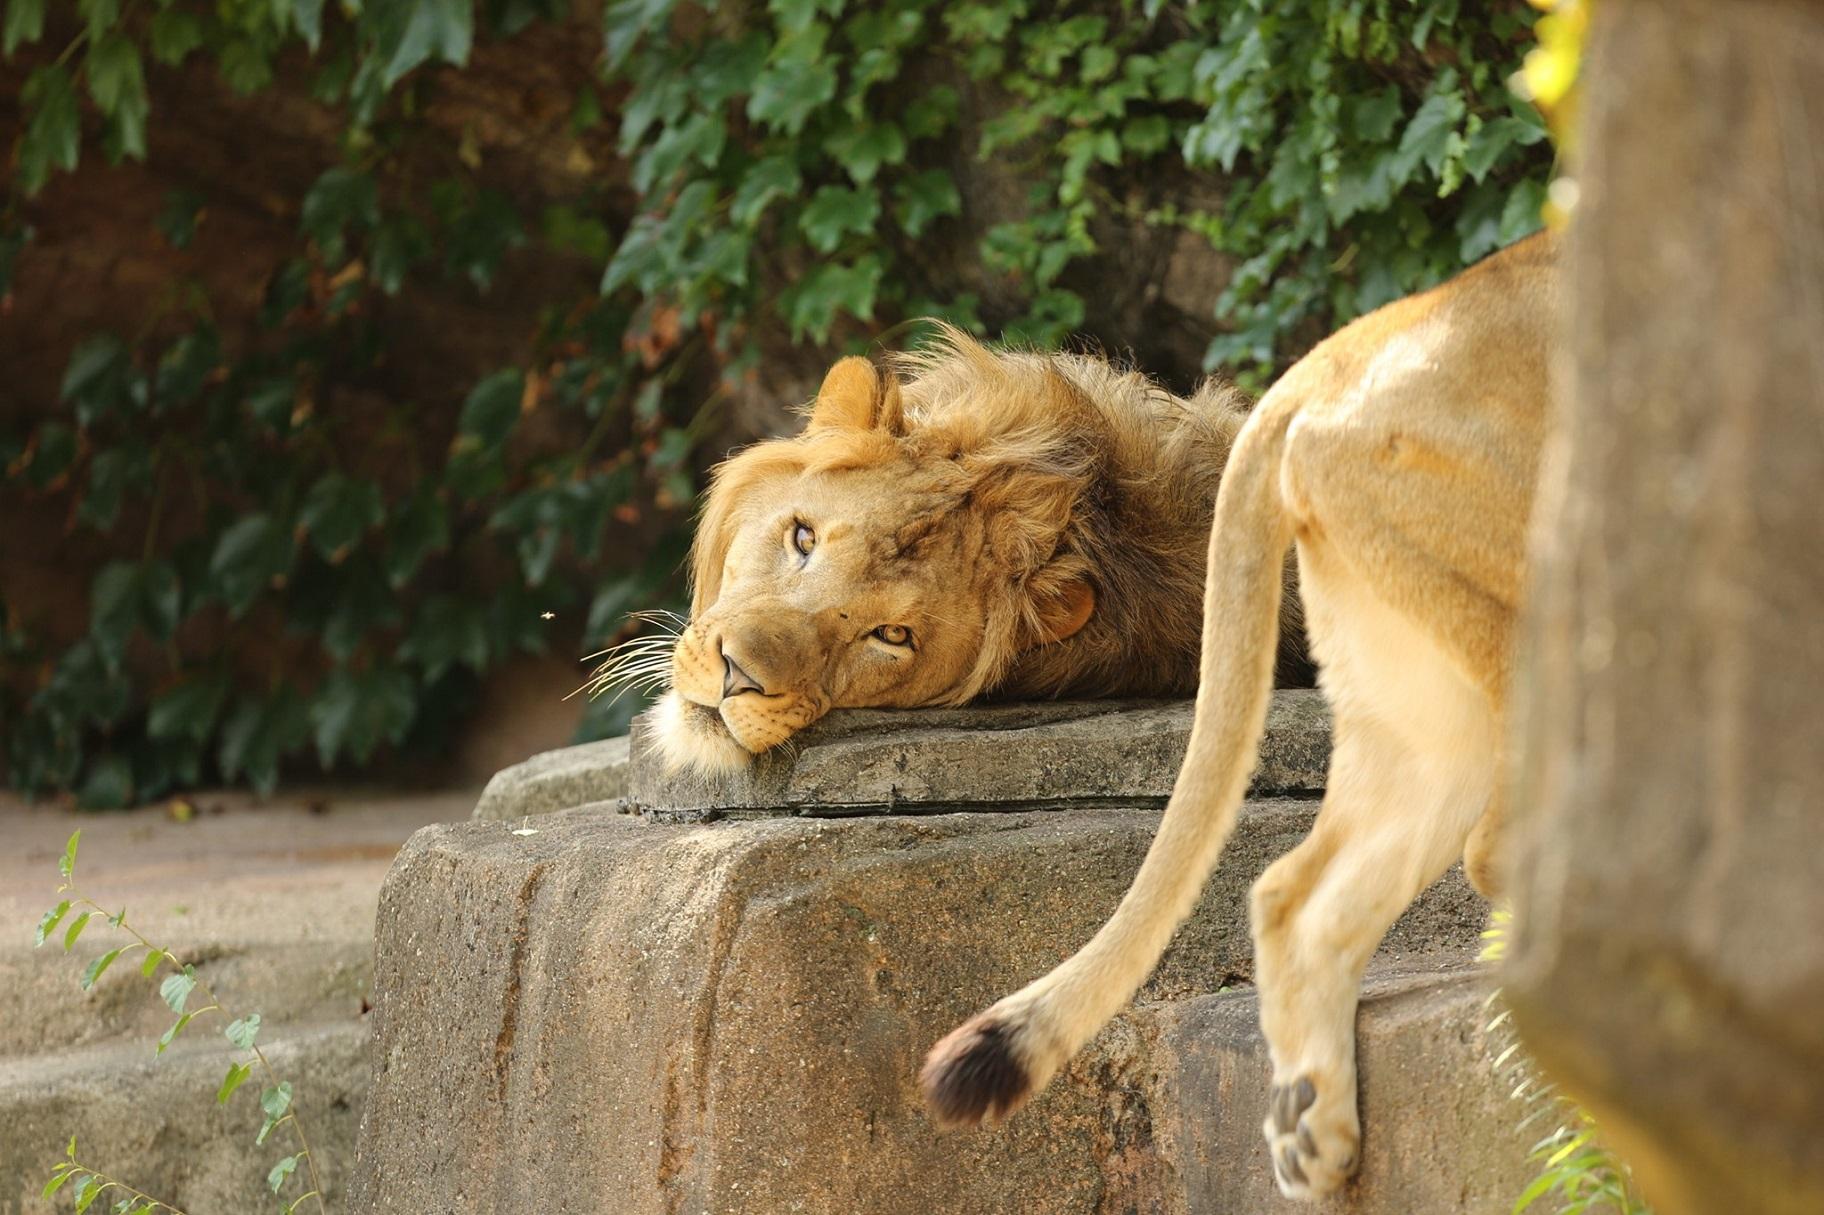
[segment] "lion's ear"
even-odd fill
[[[903,417],[899,385],[896,377],[890,374],[883,378],[867,358],[850,355],[836,363],[826,376],[813,407],[807,429],[811,431],[836,427],[861,430],[878,428],[897,435],[903,431]]]
[[[1034,600],[1037,617],[1034,645],[1045,645],[1065,640],[1079,632],[1093,616],[1097,603],[1092,585],[1079,578],[1073,578],[1054,591]]]
[[[889,370],[882,376],[880,393],[874,418],[874,426],[898,437],[906,432],[899,378]]]

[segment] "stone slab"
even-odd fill
[[[628,799],[638,810],[684,821],[727,815],[778,813],[824,816],[1109,804],[1164,806],[1176,777],[1189,737],[1194,707],[1190,701],[1102,702],[1027,703],[946,709],[837,711],[796,736],[793,745],[762,756],[747,774],[719,780],[666,772],[653,749],[648,719],[636,718],[632,733]],[[1329,716],[1320,692],[1306,689],[1275,692],[1252,788],[1256,794],[1315,792],[1323,789],[1329,750]]]
[[[1544,1129],[1525,1134],[1518,1124],[1536,1106],[1514,1099],[1492,1065],[1511,1038],[1490,1029],[1489,977],[1477,970],[1402,973],[1383,964],[1367,981],[1358,1021],[1358,1060],[1364,1128],[1361,1170],[1337,1197],[1298,1209],[1340,1215],[1506,1215],[1538,1170],[1526,1155]],[[1271,1067],[1258,1024],[1258,1001],[1251,991],[1162,1005],[1146,1011],[1158,1040],[1153,1057],[1153,1130],[1162,1156],[1171,1162],[1185,1215],[1252,1215],[1291,1207],[1275,1189],[1260,1133]]]
[[[351,1195],[354,1211],[875,1212],[887,1215],[1089,1212],[1134,1174],[1167,1167],[1122,1136],[1118,1077],[1145,1065],[1144,1032],[1130,1015],[1022,1115],[996,1134],[939,1136],[922,1114],[913,1080],[924,1049],[958,1019],[1064,958],[1099,926],[1127,886],[1158,823],[1156,810],[1111,808],[830,820],[791,818],[679,825],[585,809],[544,817],[517,833],[501,822],[427,827],[402,850],[383,890],[376,945],[373,1080]],[[1245,927],[1245,892],[1254,875],[1309,828],[1312,801],[1266,800],[1249,804],[1219,875],[1141,997],[1150,1005],[1249,983],[1252,965]],[[1377,964],[1422,969],[1461,963],[1472,954],[1487,911],[1455,874],[1429,891],[1391,933]]]
[[[539,815],[586,804],[607,802],[626,797],[630,788],[629,737],[624,736],[547,751],[498,772],[489,780],[473,812],[474,819],[501,821]]]
[[[213,1099],[232,1053],[217,1028],[200,1021],[162,1057],[155,1058],[151,1043],[123,1043],[0,1061],[0,1211],[12,1215],[43,1215],[70,1210],[66,1196],[43,1200],[40,1192],[73,1133],[84,1162],[196,1215],[275,1210],[265,1176],[273,1164],[298,1148],[282,1129],[262,1147],[253,1143],[261,1122],[257,1081],[250,1080],[222,1107]],[[295,1099],[316,1151],[331,1210],[341,1210],[367,1081],[367,1024],[352,1015],[342,1022],[263,1033],[261,1044],[279,1074],[294,1083]],[[306,1192],[293,1179],[289,1196]]]

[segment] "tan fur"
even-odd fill
[[[693,551],[693,605],[670,659],[670,686],[657,713],[657,736],[672,764],[712,772],[737,768],[837,707],[956,704],[987,694],[1018,697],[1183,695],[1196,684],[1204,552],[1221,469],[1246,415],[1241,394],[1212,382],[1187,401],[1096,357],[994,352],[948,329],[938,344],[897,357],[886,375],[856,356],[832,367],[800,436],[756,444],[716,469]],[[890,646],[871,634],[883,625],[910,629],[912,645]],[[793,547],[800,522],[816,537],[808,558]],[[725,696],[725,676],[737,668],[743,679]]]
[[[1253,921],[1262,1023],[1271,1050],[1274,1085],[1265,1130],[1280,1190],[1301,1199],[1333,1192],[1355,1167],[1359,1145],[1353,1026],[1360,976],[1379,941],[1399,913],[1459,855],[1485,895],[1496,885],[1500,814],[1494,792],[1530,506],[1548,393],[1546,355],[1556,312],[1555,238],[1542,235],[1492,258],[1433,291],[1392,304],[1344,328],[1292,368],[1264,398],[1238,437],[1218,499],[1206,588],[1202,675],[1190,748],[1157,836],[1127,896],[1108,923],[1071,960],[963,1025],[932,1049],[923,1078],[940,1119],[965,1122],[1003,1117],[1050,1078],[1140,987],[1199,894],[1232,826],[1255,760],[1269,692],[1283,553],[1295,542],[1310,640],[1336,723],[1325,803],[1309,839],[1270,867],[1253,888]]]

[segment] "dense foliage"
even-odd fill
[[[341,153],[302,198],[294,253],[264,273],[265,302],[252,333],[221,331],[206,300],[181,307],[180,326],[89,336],[71,352],[58,412],[0,434],[9,493],[65,501],[71,526],[104,535],[115,557],[93,572],[86,637],[52,651],[38,622],[7,613],[0,644],[11,671],[0,694],[10,780],[31,791],[74,789],[86,805],[116,805],[214,776],[271,788],[284,761],[308,755],[330,768],[445,729],[484,669],[544,641],[543,612],[585,609],[591,642],[611,638],[628,610],[672,596],[712,399],[780,348],[849,346],[920,314],[1054,344],[1084,326],[1085,286],[1074,278],[1112,219],[1197,233],[1238,263],[1218,298],[1207,361],[1257,387],[1316,335],[1363,310],[1433,281],[1538,225],[1549,158],[1539,117],[1505,85],[1530,40],[1528,7],[1419,0],[875,3],[803,0],[693,8],[672,0],[612,0],[601,13],[598,73],[574,82],[573,129],[613,127],[622,159],[593,186],[530,215],[483,180],[456,146],[442,174],[404,173],[432,99],[458,81],[476,40],[510,40],[577,15],[562,0],[214,0],[4,0],[3,52],[30,67],[0,238],[0,291],[30,247],[29,200],[55,174],[156,149],[158,73],[211,70],[238,93],[307,89],[346,123]],[[463,400],[375,403],[355,390],[378,363],[407,358],[369,306],[408,288],[485,292],[507,259],[557,248],[600,266],[599,292],[551,300],[536,321],[532,358],[484,377]],[[1010,309],[914,272],[932,242],[961,240],[1019,303]],[[1027,192],[1017,215],[984,221],[957,184],[966,158],[1014,165]],[[1221,183],[1220,205],[1136,207],[1130,181],[1192,173]],[[155,240],[192,240],[208,199],[181,189],[168,199]],[[625,217],[605,201],[612,187],[637,200]]]

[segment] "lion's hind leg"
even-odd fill
[[[1327,691],[1335,713],[1335,743],[1324,805],[1309,838],[1267,870],[1253,889],[1253,916],[1262,1023],[1273,1063],[1273,1087],[1264,1128],[1278,1185],[1290,1197],[1314,1198],[1337,1189],[1356,1166],[1359,1154],[1354,1025],[1361,976],[1385,932],[1412,901],[1456,860],[1488,801],[1493,774],[1495,727],[1488,699],[1422,630],[1379,600],[1320,544],[1301,543],[1300,559]]]

